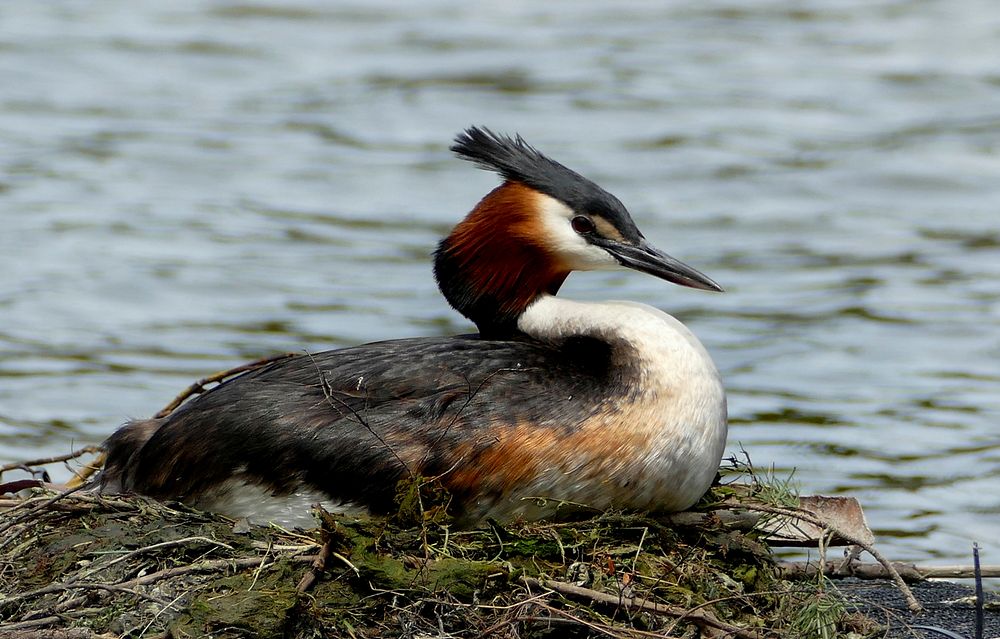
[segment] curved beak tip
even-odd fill
[[[644,242],[638,245],[614,244],[606,247],[618,260],[623,266],[644,272],[682,286],[721,293],[726,291],[723,287],[701,272]]]
[[[672,280],[676,283],[685,286],[711,292],[726,293],[726,289],[713,280],[698,272],[699,277],[693,278],[689,276],[683,281]]]

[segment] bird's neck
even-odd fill
[[[610,345],[612,363],[629,367],[637,376],[635,384],[651,391],[692,389],[694,396],[700,395],[702,385],[714,394],[721,392],[721,381],[711,357],[697,338],[677,319],[658,309],[641,303],[621,301],[597,302],[581,302],[543,294],[518,318],[517,327],[523,333],[540,341],[561,345],[571,339],[586,338],[596,339]]]
[[[505,337],[518,332],[518,319],[540,296],[556,294],[570,270],[543,248],[536,219],[532,213],[538,205],[536,191],[517,182],[506,182],[486,196],[476,207],[440,244],[435,254],[435,274],[440,290],[453,307],[476,324],[481,334],[487,337]]]

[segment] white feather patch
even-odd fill
[[[538,200],[537,204],[546,246],[552,253],[556,255],[571,269],[584,271],[597,270],[623,270],[622,266],[605,250],[589,243],[572,229],[571,220],[579,214],[560,201],[542,193],[537,193]]]
[[[728,430],[725,392],[717,369],[703,345],[681,322],[656,308],[633,302],[585,303],[544,295],[527,309],[518,321],[518,327],[527,334],[544,341],[559,341],[567,337],[585,335],[601,339],[616,347],[612,358],[628,358],[627,362],[638,374],[626,382],[634,387],[615,389],[624,397],[636,397],[623,411],[623,427],[639,433],[648,444],[643,450],[622,451],[632,462],[609,482],[623,488],[619,494],[629,507],[668,510],[684,509],[694,504],[709,487],[717,472],[724,451]],[[593,492],[587,487],[565,498],[602,508],[607,506],[615,491],[599,485]],[[574,488],[567,483],[559,488],[573,492]],[[546,494],[552,494],[552,486],[547,486]]]
[[[186,502],[191,506],[202,510],[219,513],[235,518],[245,518],[254,524],[265,524],[273,522],[283,527],[307,529],[316,527],[317,523],[312,514],[312,506],[318,503],[329,512],[357,516],[367,514],[368,510],[363,506],[349,502],[334,502],[324,493],[303,487],[288,495],[275,495],[268,489],[258,484],[248,482],[238,476],[228,479],[196,499]]]

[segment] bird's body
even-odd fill
[[[650,306],[627,302],[582,303],[554,296],[569,270],[628,266],[690,286],[718,288],[713,281],[648,246],[619,202],[603,190],[517,141],[471,128],[455,147],[459,154],[499,170],[508,180],[486,197],[437,249],[435,269],[443,293],[456,308],[478,324],[480,335],[394,340],[284,359],[226,382],[185,404],[167,418],[130,422],[106,442],[109,458],[101,479],[102,490],[135,492],[251,519],[301,525],[309,523],[308,505],[319,500],[337,511],[391,512],[398,481],[409,476],[436,477],[448,491],[459,519],[470,524],[485,518],[542,517],[558,502],[658,511],[680,510],[695,503],[714,478],[727,436],[725,394],[715,366],[698,340],[678,320]],[[572,177],[570,195],[521,173],[528,167]]]

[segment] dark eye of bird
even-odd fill
[[[596,229],[594,223],[590,218],[583,216],[576,216],[571,220],[571,224],[574,231],[582,235],[594,233]]]

